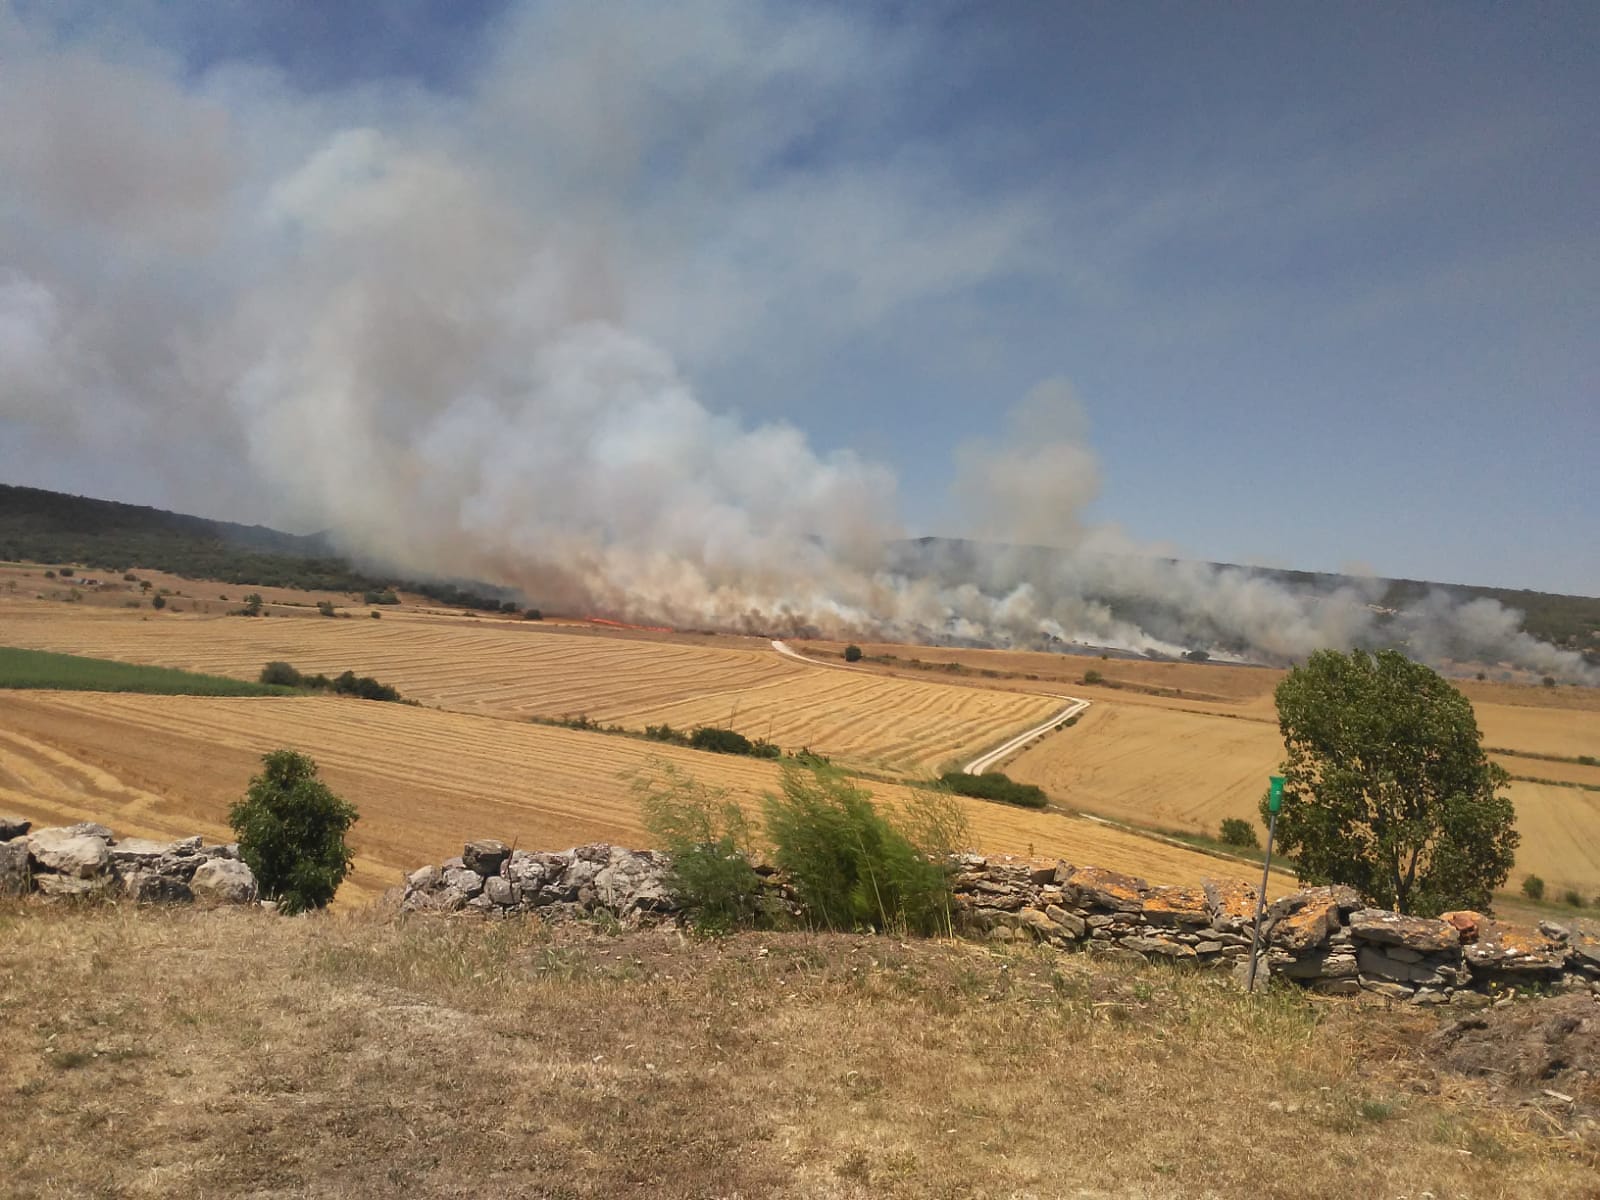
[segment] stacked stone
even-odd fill
[[[1248,954],[1249,937],[1245,931],[1253,913],[1254,890],[1231,881],[1207,880],[1201,888],[1152,886],[1142,879],[1106,869],[965,855],[957,859],[953,890],[959,927],[996,941],[1034,940],[1060,946],[1082,945],[1097,952],[1205,964],[1233,964]]]
[[[496,840],[478,840],[465,844],[462,855],[409,874],[400,902],[403,912],[476,912],[495,917],[536,911],[547,917],[606,912],[626,923],[639,923],[672,915],[678,907],[667,885],[671,861],[663,854],[597,843],[559,852],[516,851]]]
[[[118,839],[107,826],[89,823],[29,832],[31,822],[0,816],[0,895],[18,895],[33,891],[52,897],[123,897],[145,903],[180,903],[198,901],[239,904],[255,902],[259,891],[249,867],[240,860],[237,844],[209,845],[197,836],[168,843],[135,838]]]

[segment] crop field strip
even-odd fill
[[[1073,729],[1051,734],[1001,767],[1016,780],[1036,784],[1077,809],[1137,825],[1215,835],[1224,817],[1238,817],[1259,825],[1257,805],[1265,780],[1282,759],[1283,747],[1277,725],[1265,721],[1232,719],[1103,700],[1088,711]],[[1509,887],[1515,889],[1525,873],[1537,873],[1554,889],[1577,888],[1590,901],[1600,894],[1600,792],[1514,780],[1507,789],[1516,807],[1522,841]],[[1600,783],[1600,768],[1501,755],[1491,756],[1516,774]],[[1549,721],[1595,723],[1596,713],[1529,708]],[[1492,722],[1510,705],[1479,704]]]
[[[226,814],[266,750],[287,745],[314,755],[331,785],[358,805],[363,815],[351,838],[359,859],[348,900],[367,899],[396,883],[404,870],[457,853],[464,838],[493,835],[526,847],[553,848],[594,840],[646,843],[627,776],[667,761],[748,804],[777,786],[777,765],[556,728],[483,720],[472,715],[332,699],[231,699],[30,692],[0,695],[0,804],[44,823],[99,819],[122,833],[166,837],[195,832],[224,837]],[[988,851],[1059,857],[1141,873],[1157,881],[1192,882],[1206,875],[1239,873],[1235,865],[1072,817],[962,800],[976,845]],[[892,806],[907,794],[896,786],[871,785],[875,796]]]
[[[335,674],[347,668],[377,677],[421,703],[507,716],[588,717],[637,729],[654,723],[731,725],[752,737],[766,737],[792,750],[805,746],[850,764],[912,774],[929,773],[945,761],[980,752],[1019,729],[1047,718],[1058,702],[1037,694],[829,671],[784,659],[775,653],[548,632],[507,623],[473,625],[393,618],[382,621],[309,618],[141,618],[128,612],[54,609],[6,614],[0,637],[5,643],[250,678],[270,659],[288,660],[303,671]]]

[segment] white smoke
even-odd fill
[[[45,446],[92,447],[164,479],[202,512],[270,496],[278,519],[329,526],[352,552],[402,569],[507,583],[544,606],[672,625],[1033,644],[1048,638],[1147,651],[1293,660],[1320,646],[1372,645],[1397,635],[1422,656],[1500,659],[1567,678],[1590,678],[1579,657],[1532,640],[1500,605],[1435,598],[1387,623],[1373,611],[1377,585],[1309,594],[1255,573],[1162,559],[1083,519],[1099,480],[1081,409],[1065,383],[1048,380],[1022,399],[999,434],[960,450],[953,490],[977,537],[1062,551],[900,547],[893,474],[847,450],[819,451],[795,428],[707,408],[678,364],[711,362],[764,312],[799,326],[867,324],[917,298],[959,292],[1027,261],[1039,216],[1026,202],[964,206],[935,161],[834,161],[794,170],[818,124],[860,118],[915,47],[827,9],[701,0],[684,5],[555,3],[514,10],[497,32],[498,51],[460,96],[378,84],[312,95],[262,66],[236,63],[190,79],[163,54],[128,37],[65,44],[17,19],[0,3],[0,418]]]

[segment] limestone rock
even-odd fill
[[[1568,960],[1574,967],[1600,977],[1600,921],[1581,919],[1573,922],[1568,945]]]
[[[1360,979],[1361,988],[1393,1000],[1410,1000],[1414,994],[1414,989],[1407,985],[1395,982],[1369,978],[1363,975]]]
[[[1266,924],[1269,942],[1297,954],[1325,945],[1333,933],[1340,928],[1341,903],[1344,899],[1336,888],[1314,888],[1283,898],[1272,905]]]
[[[29,851],[35,863],[46,871],[79,878],[88,878],[102,873],[109,860],[108,840],[92,833],[80,832],[83,826],[68,828],[52,828],[40,830],[30,835],[28,841]]]
[[[406,885],[407,891],[429,891],[441,885],[442,879],[442,872],[438,866],[428,865],[409,874],[406,878]]]
[[[492,839],[482,839],[466,843],[463,849],[462,862],[465,868],[485,877],[499,874],[502,866],[510,857],[511,849],[502,842]]]
[[[105,825],[91,822],[81,822],[66,828],[71,832],[78,835],[96,837],[109,843],[114,837],[113,831]]]
[[[257,882],[249,867],[240,861],[223,858],[213,858],[202,862],[193,873],[188,885],[197,899],[218,903],[242,904],[255,902],[258,897]]]
[[[1055,924],[1060,927],[1060,931],[1066,935],[1075,939],[1081,938],[1086,935],[1087,927],[1085,920],[1065,910],[1057,905],[1051,904],[1044,909],[1045,915]]]
[[[1455,926],[1440,920],[1406,916],[1380,909],[1363,909],[1350,914],[1349,929],[1355,940],[1375,944],[1401,946],[1425,954],[1453,951],[1460,946],[1460,935]]]
[[[31,822],[23,818],[0,814],[0,843],[22,838],[26,835],[31,827]]]
[[[1062,884],[1064,890],[1077,904],[1117,912],[1137,913],[1142,910],[1144,896],[1149,889],[1144,880],[1118,872],[1096,867],[1086,867],[1073,870]]]
[[[1409,962],[1393,957],[1377,946],[1360,946],[1357,955],[1359,970],[1363,978],[1372,977],[1402,983],[1428,985],[1436,985],[1446,981],[1432,965],[1423,961]]]
[[[496,875],[486,879],[484,885],[484,894],[491,903],[501,907],[509,907],[515,902],[515,898],[513,885],[506,879]]]
[[[33,883],[36,890],[44,895],[63,898],[84,898],[101,894],[106,890],[109,880],[104,874],[87,877],[53,872],[38,872],[33,875]]]
[[[1206,878],[1201,883],[1214,928],[1222,931],[1236,932],[1250,927],[1254,917],[1258,895],[1255,888],[1240,881]]]
[[[1202,928],[1211,924],[1211,916],[1204,890],[1193,887],[1162,886],[1151,888],[1143,900],[1142,915],[1149,925],[1184,928]]]
[[[1511,976],[1526,980],[1541,979],[1554,980],[1565,966],[1568,950],[1567,944],[1544,935],[1516,929],[1490,921],[1480,932],[1478,941],[1465,948],[1465,960],[1474,977]]]
[[[1142,954],[1153,955],[1174,960],[1192,960],[1197,957],[1196,952],[1192,947],[1169,938],[1156,936],[1130,936],[1122,939],[1120,945],[1126,949],[1137,951]]]
[[[446,888],[458,890],[467,898],[473,898],[483,891],[484,878],[476,872],[463,867],[444,869],[443,882]]]
[[[127,838],[113,843],[109,849],[109,859],[114,868],[120,873],[139,871],[157,871],[162,859],[174,855],[174,844],[136,838]]]
[[[142,903],[182,903],[194,900],[193,892],[187,883],[182,880],[151,870],[134,869],[120,874],[124,894],[134,901]]]
[[[0,896],[19,895],[28,891],[30,886],[28,845],[26,841],[19,838],[11,841],[0,841]]]
[[[1041,941],[1061,936],[1063,930],[1043,912],[1034,908],[1024,908],[1017,914],[1018,926],[1029,931]]]

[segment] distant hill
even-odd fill
[[[238,584],[363,593],[397,587],[428,596],[454,608],[498,609],[511,602],[511,591],[483,583],[403,580],[358,567],[334,551],[325,534],[293,535],[262,526],[217,521],[154,508],[76,496],[34,488],[0,485],[0,559],[50,563],[71,562],[119,572],[138,567]]]
[[[1590,662],[1600,666],[1600,598],[1409,579],[1360,579],[1342,574],[1275,569],[1223,563],[1199,563],[1206,567],[1234,570],[1265,578],[1296,592],[1325,596],[1346,587],[1379,588],[1374,604],[1380,610],[1398,611],[1413,606],[1431,593],[1441,593],[1458,603],[1485,597],[1524,614],[1523,630],[1542,641],[1583,654]],[[925,537],[894,544],[891,559],[895,568],[912,575],[965,579],[982,578],[997,558],[1007,564],[1002,573],[1012,578],[1047,577],[1052,564],[1059,561],[1063,551],[1039,546],[999,546],[960,539]],[[1158,615],[1152,610],[1159,602],[1143,596],[1108,594],[1101,597],[1116,614],[1145,627]]]
[[[512,600],[510,590],[472,581],[401,580],[357,565],[335,551],[325,534],[293,535],[262,526],[217,521],[154,508],[69,495],[35,488],[0,485],[0,559],[81,563],[103,569],[125,570],[137,566],[240,584],[352,592],[398,587],[428,596],[452,607],[495,609]],[[1524,613],[1524,630],[1541,640],[1585,654],[1591,662],[1600,663],[1600,598],[1403,579],[1380,580],[1379,608],[1402,609],[1433,592],[1442,592],[1459,602],[1485,596]],[[954,539],[920,538],[891,546],[891,564],[910,575],[972,577],[981,574],[979,562],[1000,552],[1041,569],[1061,552],[1041,547],[997,547]],[[1300,591],[1326,593],[1365,581],[1337,574],[1235,566]],[[1113,609],[1143,624],[1150,598],[1129,595],[1104,597]]]

